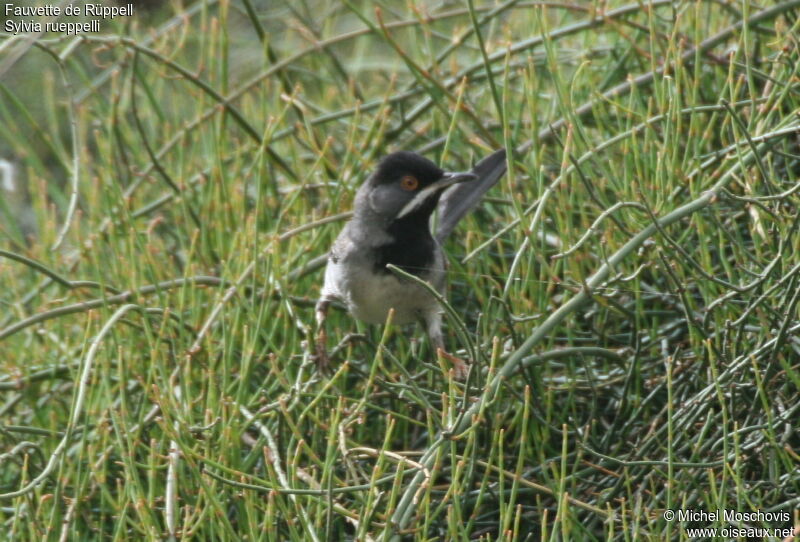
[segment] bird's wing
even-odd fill
[[[506,171],[506,151],[502,149],[495,152],[476,164],[472,171],[478,178],[473,181],[459,183],[447,189],[441,197],[438,206],[438,224],[436,228],[436,240],[442,242],[450,234],[462,217],[478,204],[484,193],[494,186]]]

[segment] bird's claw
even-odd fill
[[[321,328],[318,333],[315,342],[315,350],[312,357],[316,362],[318,369],[323,371],[328,369],[330,365],[330,358],[327,349],[327,334],[323,328]]]
[[[461,381],[465,380],[468,375],[470,367],[469,363],[462,359],[454,355],[447,352],[441,348],[437,348],[437,354],[450,362],[453,366],[453,374],[455,379]]]

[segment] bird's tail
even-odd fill
[[[478,204],[483,195],[502,177],[506,170],[506,152],[504,148],[493,153],[475,165],[471,172],[477,176],[476,180],[457,184],[447,189],[441,197],[438,206],[438,224],[436,228],[436,240],[442,243],[452,231],[463,216]]]

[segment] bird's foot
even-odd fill
[[[330,358],[327,349],[327,334],[324,328],[321,328],[318,333],[315,342],[315,350],[312,356],[317,365],[318,370],[327,371],[330,366]]]
[[[443,348],[438,348],[436,353],[451,363],[453,367],[453,375],[456,380],[465,380],[469,372],[470,364],[464,360],[454,355],[447,352]]]

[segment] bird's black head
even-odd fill
[[[376,170],[359,190],[356,201],[356,214],[369,215],[387,223],[406,217],[413,217],[427,225],[427,220],[435,208],[441,194],[448,187],[458,182],[475,179],[475,175],[468,173],[448,173],[426,158],[415,153],[406,151],[399,151],[388,155],[382,159]]]
[[[420,189],[442,178],[445,172],[430,160],[416,153],[407,151],[397,151],[386,156],[381,160],[376,170],[368,181],[373,185],[397,184],[402,181],[404,177],[412,177],[418,181]]]

